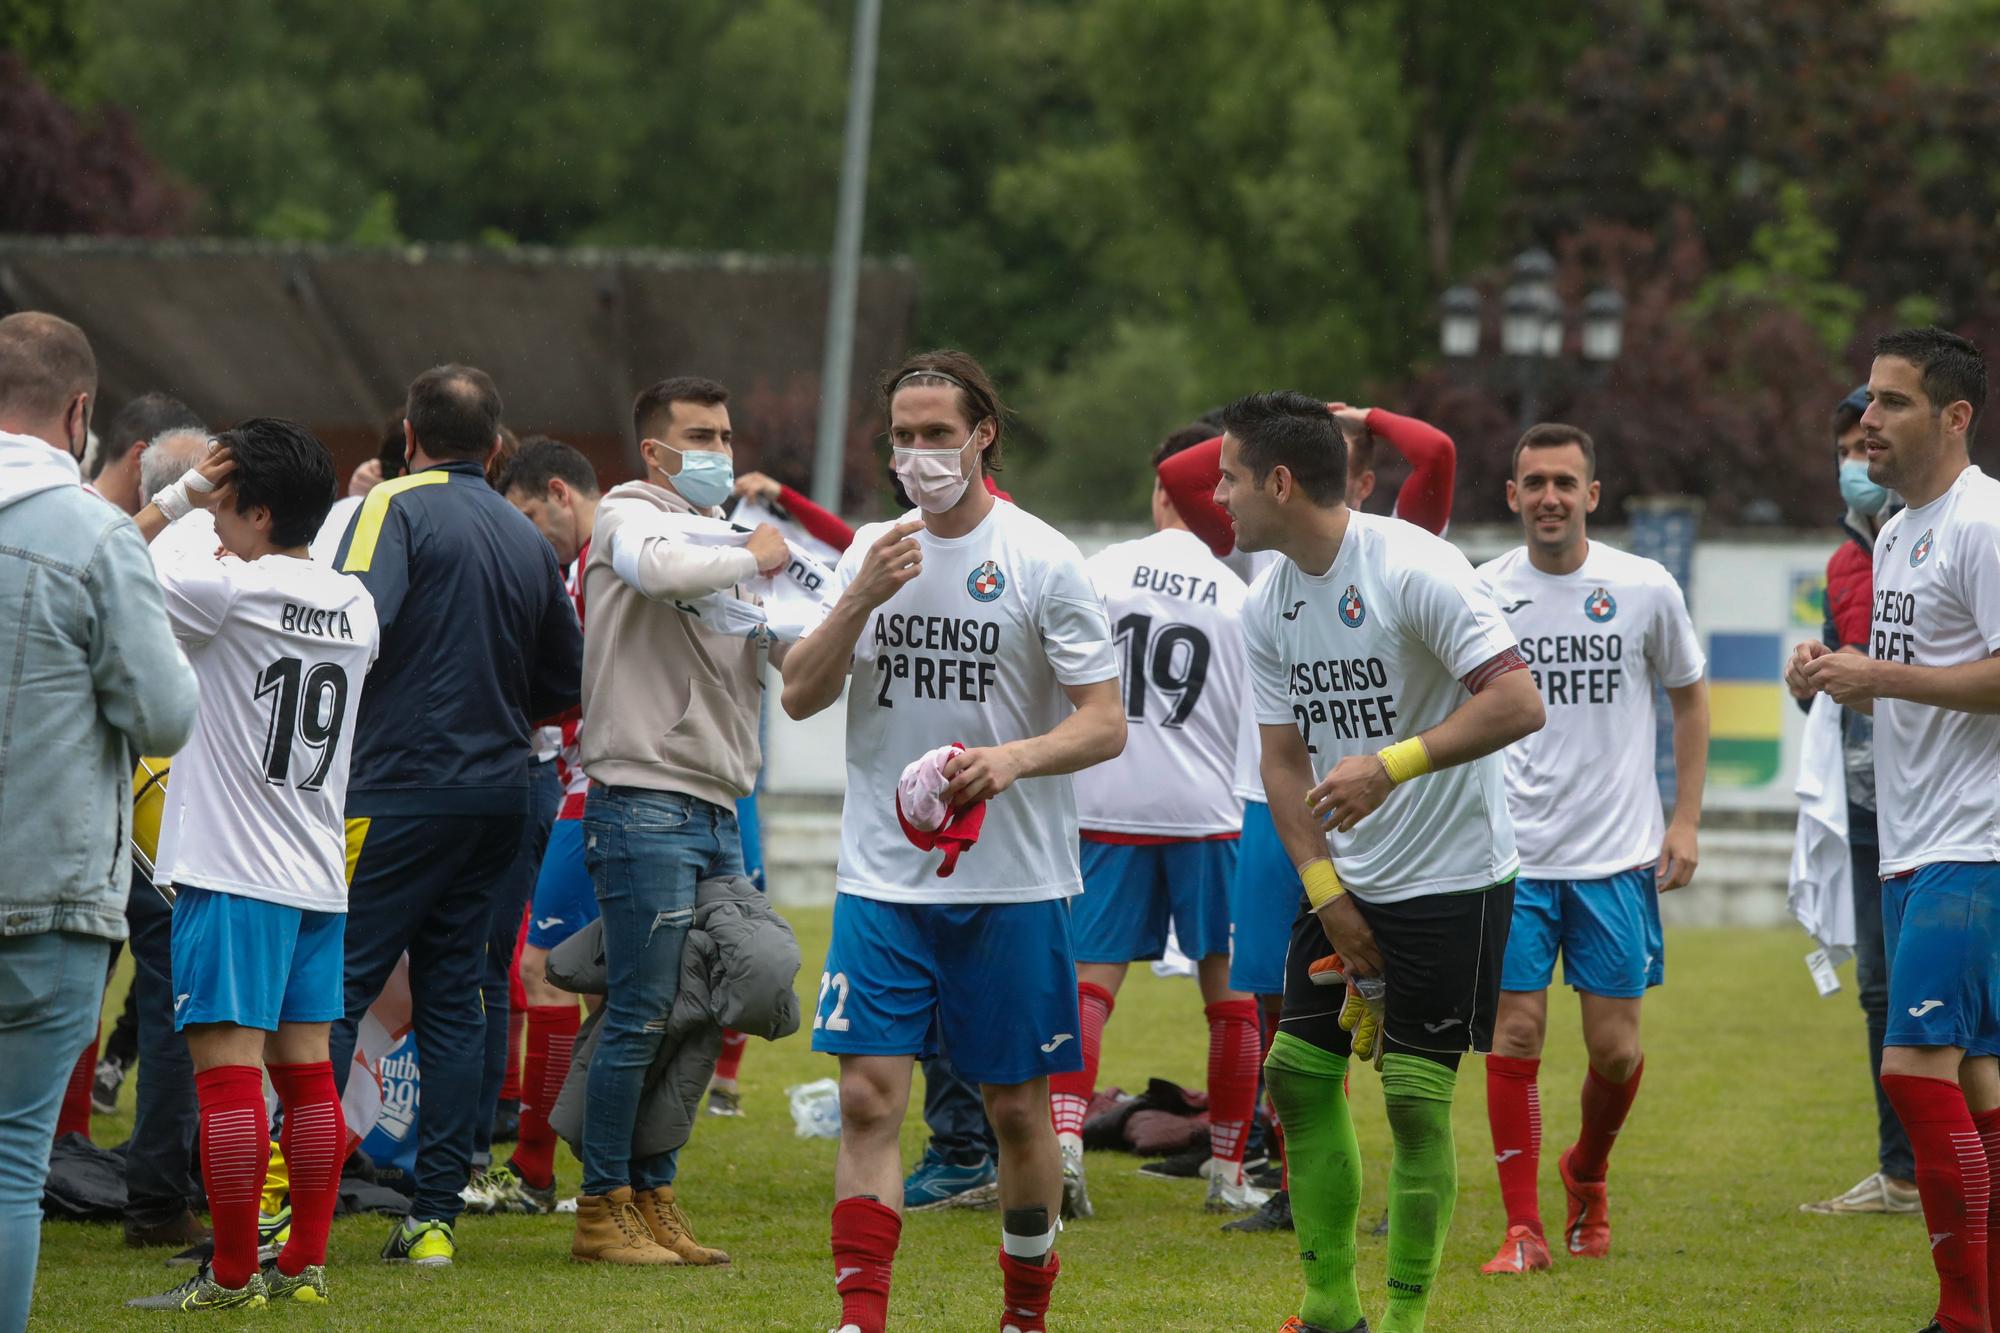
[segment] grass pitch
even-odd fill
[[[1873,1166],[1874,1127],[1861,1018],[1851,990],[1818,999],[1801,962],[1808,941],[1795,931],[1670,931],[1670,985],[1648,1002],[1645,1084],[1612,1161],[1613,1257],[1597,1263],[1558,1259],[1554,1273],[1502,1280],[1477,1274],[1504,1231],[1485,1118],[1481,1062],[1465,1061],[1456,1111],[1461,1190],[1445,1266],[1430,1307],[1431,1330],[1914,1330],[1929,1317],[1935,1290],[1920,1218],[1813,1218],[1796,1205],[1844,1189]],[[735,1256],[730,1270],[626,1271],[568,1263],[569,1218],[468,1218],[458,1227],[459,1263],[441,1274],[388,1268],[376,1256],[391,1221],[372,1217],[335,1222],[329,1272],[334,1303],[232,1317],[305,1329],[507,1329],[826,1330],[836,1315],[827,1242],[834,1143],[794,1138],[783,1089],[834,1072],[832,1058],[812,1055],[805,1032],[776,1046],[754,1043],[744,1062],[746,1119],[704,1119],[684,1160],[680,1189],[701,1238]],[[1092,1153],[1088,1165],[1097,1217],[1065,1232],[1052,1326],[1064,1330],[1273,1330],[1296,1306],[1299,1279],[1290,1236],[1222,1236],[1195,1183],[1142,1179],[1131,1156]],[[906,1219],[890,1314],[898,1329],[975,1330],[998,1324],[997,1214],[951,1210]],[[153,1253],[125,1250],[115,1225],[46,1224],[31,1329],[159,1328],[169,1317],[119,1308],[122,1299],[163,1290],[180,1276]],[[1157,979],[1136,968],[1108,1030],[1102,1082],[1134,1088],[1156,1073],[1198,1087],[1205,1076],[1206,1034],[1193,982]],[[1564,1221],[1553,1159],[1574,1134],[1583,1061],[1575,1003],[1557,993],[1542,1076],[1546,1121],[1542,1203],[1552,1234]],[[1355,1119],[1367,1161],[1363,1232],[1384,1212],[1388,1141],[1377,1077],[1363,1068],[1353,1079]],[[791,912],[808,962],[798,988],[813,997],[831,913]],[[1364,1306],[1377,1322],[1383,1309],[1384,1241],[1364,1234],[1359,1245]],[[96,1118],[95,1137],[116,1144],[129,1132],[130,1086],[119,1115]],[[909,1163],[922,1151],[921,1121],[913,1104],[904,1140]],[[558,1167],[563,1190],[575,1191],[578,1167],[565,1151]]]

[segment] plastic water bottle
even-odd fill
[[[840,1132],[840,1116],[838,1086],[835,1080],[827,1078],[788,1088],[787,1093],[798,1137],[838,1139]]]

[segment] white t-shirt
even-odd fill
[[[1508,798],[1524,875],[1544,879],[1598,879],[1657,861],[1665,826],[1655,770],[1656,740],[1653,682],[1675,689],[1698,682],[1707,666],[1679,587],[1665,567],[1650,559],[1591,541],[1581,567],[1565,576],[1543,573],[1532,565],[1525,547],[1518,547],[1479,567],[1477,572],[1517,640],[1545,701],[1547,724],[1504,751]]]
[[[1265,794],[1261,771],[1261,739],[1258,728],[1254,690],[1245,690],[1239,712],[1233,793],[1240,801],[1264,803]],[[1243,555],[1249,571],[1247,583],[1253,595],[1257,583],[1283,558],[1273,551],[1260,551]],[[1246,659],[1246,682],[1248,668]]]
[[[1448,542],[1402,520],[1354,512],[1332,567],[1315,577],[1283,558],[1253,586],[1243,619],[1259,723],[1297,725],[1307,744],[1316,778],[1324,778],[1343,757],[1372,754],[1439,724],[1469,697],[1461,680],[1517,645],[1468,561]],[[1508,878],[1518,866],[1499,753],[1405,782],[1350,832],[1327,834],[1335,865],[1347,889],[1373,903],[1482,888]]]
[[[1078,817],[1083,830],[1189,839],[1239,831],[1242,804],[1231,792],[1245,672],[1239,618],[1248,589],[1198,538],[1184,529],[1165,529],[1142,539],[1114,544],[1091,557],[1085,566],[1105,606],[1117,648],[1129,731],[1121,756],[1074,775]]]
[[[248,563],[232,559],[174,559],[158,569],[169,620],[199,678],[200,700],[193,736],[175,758],[166,792],[155,880],[231,893],[307,910],[344,913],[347,902],[344,810],[355,721],[365,678],[379,651],[379,630],[372,599],[359,580],[313,561],[273,555]]]
[[[1944,495],[1925,507],[1904,509],[1883,527],[1875,546],[1870,655],[1878,659],[1938,668],[1985,660],[2000,651],[2000,484],[1975,466],[1967,468]],[[2000,715],[1961,712],[1894,699],[1879,699],[1874,706],[1874,743],[1882,874],[1900,873],[1933,862],[2000,862]]]
[[[333,566],[350,520],[361,506],[365,497],[343,496],[335,500],[309,548],[312,558],[319,563]]]
[[[847,779],[836,889],[856,896],[910,903],[988,903],[1060,899],[1080,891],[1076,807],[1069,775],[1022,779],[987,804],[980,840],[960,857],[952,877],[935,876],[943,853],[918,851],[903,834],[895,813],[895,788],[905,766],[928,751],[956,741],[977,749],[1047,733],[1073,710],[1063,688],[1116,679],[1118,666],[1106,617],[1075,546],[1054,528],[1006,501],[997,501],[979,527],[963,537],[945,540],[920,530],[923,572],[872,613],[855,649],[847,717]],[[831,596],[837,598],[859,571],[867,551],[891,523],[864,526],[835,570]]]

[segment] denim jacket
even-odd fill
[[[124,909],[130,882],[131,775],[137,754],[171,754],[187,741],[195,721],[197,690],[194,674],[171,632],[149,554],[135,526],[122,512],[81,486],[75,461],[39,439],[0,432],[0,936],[61,930],[119,940],[127,936]]]

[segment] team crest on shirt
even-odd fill
[[[1912,568],[1920,566],[1928,557],[1934,545],[1934,529],[1927,529],[1911,548],[1909,562]]]
[[[992,602],[1003,594],[1006,584],[1005,577],[994,560],[987,560],[968,576],[967,591],[974,600],[984,603]]]
[[[1342,595],[1338,604],[1338,613],[1342,622],[1351,628],[1358,628],[1365,621],[1366,609],[1356,586],[1351,584]]]
[[[1606,588],[1599,586],[1587,595],[1584,607],[1584,611],[1588,619],[1595,623],[1605,623],[1614,618],[1617,609],[1615,599]]]

